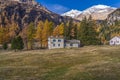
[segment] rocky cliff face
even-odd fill
[[[107,18],[108,24],[112,25],[115,24],[116,21],[120,21],[120,8],[116,10],[110,14],[109,14]]]
[[[40,4],[36,3],[37,4],[27,3],[22,3],[18,1],[8,0],[0,0],[0,25],[4,25],[3,26],[14,21],[16,23],[22,28],[24,24],[30,24],[28,23],[32,22],[36,23],[41,20],[44,21],[47,19],[50,21],[55,22],[53,23],[58,24],[62,22],[68,21],[70,18],[66,17],[63,17],[50,11],[44,7]]]

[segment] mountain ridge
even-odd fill
[[[84,17],[88,17],[87,18],[91,15],[93,19],[98,20],[105,20],[107,18],[108,14],[112,13],[115,9],[116,11],[116,8],[114,7],[109,6],[105,5],[104,5],[98,4],[100,5],[93,5],[93,6],[82,11],[80,11],[81,13],[77,16],[71,18],[74,18],[78,20],[82,20]],[[67,14],[65,15],[66,16],[67,16],[71,17],[72,14],[73,15],[76,15],[74,11],[74,14],[71,13],[71,14],[70,16],[70,11],[69,13],[69,10],[67,13],[66,11]],[[64,15],[62,13],[62,16],[64,16]],[[68,13],[69,14],[69,15],[67,15]],[[97,19],[97,17],[98,17],[98,18]],[[64,13],[64,14],[65,14],[65,13]]]

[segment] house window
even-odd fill
[[[66,47],[66,44],[63,45]]]
[[[113,43],[113,41],[110,42]]]
[[[119,41],[116,42],[119,43]]]
[[[53,44],[53,47],[55,47],[55,44]]]
[[[70,46],[73,46],[73,44],[70,44]]]
[[[59,42],[61,42],[60,38],[58,41]]]
[[[56,42],[55,38],[54,40],[53,38],[53,42]]]
[[[60,46],[60,44],[57,45]]]

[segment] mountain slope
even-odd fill
[[[80,11],[72,9],[72,10],[67,12],[61,15],[64,16],[68,16],[74,18],[75,18],[83,12],[81,11]]]
[[[47,20],[46,19],[55,23],[56,24],[58,24],[62,22],[68,21],[68,20],[72,18],[64,17],[63,17],[57,14],[50,11],[46,8],[36,2],[34,2],[36,4],[33,4],[33,2],[34,1],[30,2],[31,0],[25,0],[29,2],[22,2],[21,2],[17,0],[18,1],[14,0],[0,0],[0,5],[1,3],[0,10],[0,25],[4,25],[3,26],[9,23],[11,23],[11,21],[12,21],[18,24],[20,28],[21,26],[21,29],[24,25],[25,24],[30,24],[28,23],[32,22],[36,23],[41,20],[43,21]]]

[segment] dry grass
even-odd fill
[[[114,47],[108,46],[89,46],[87,47],[80,48],[78,49],[64,49],[46,50],[40,50],[28,51],[16,52],[16,53],[12,51],[0,51],[0,80],[120,80],[120,46],[112,46]]]

